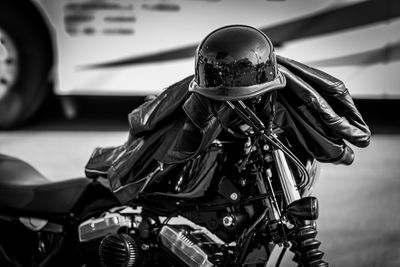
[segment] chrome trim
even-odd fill
[[[273,157],[275,162],[277,171],[280,178],[281,183],[283,191],[285,196],[286,204],[289,204],[298,199],[300,199],[300,194],[297,187],[293,174],[288,164],[285,154],[279,149],[274,149],[272,152]]]
[[[80,224],[78,228],[79,240],[80,242],[84,242],[99,238],[111,233],[117,233],[118,229],[124,226],[128,227],[128,228],[132,227],[133,222],[131,217],[122,215],[118,213],[107,213],[103,216],[98,218],[92,218],[85,221]]]

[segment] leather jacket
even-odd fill
[[[162,164],[166,173],[168,169],[194,158],[204,151],[223,130],[235,114],[224,101],[214,101],[195,93],[188,93],[188,85],[194,76],[190,76],[166,88],[161,94],[132,111],[128,116],[130,128],[128,140],[118,147],[96,148],[86,165],[85,172],[88,177],[107,176],[111,189],[123,204],[136,198],[147,182],[148,175],[157,176]],[[371,132],[356,107],[348,91],[343,82],[321,71],[292,60],[278,56],[279,69],[286,77],[287,83],[285,87],[277,91],[274,116],[274,124],[281,129],[313,157],[320,161],[341,164],[351,164],[354,158],[354,153],[345,141],[360,147],[368,146]],[[265,108],[266,113],[271,111]]]

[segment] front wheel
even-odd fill
[[[19,125],[33,115],[43,101],[48,90],[49,80],[49,76],[52,65],[53,52],[49,35],[47,30],[46,25],[35,8],[29,5],[27,1],[20,1],[4,0],[0,2],[0,129],[7,129]]]

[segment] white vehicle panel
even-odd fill
[[[61,95],[142,95],[159,92],[165,87],[194,72],[194,51],[192,56],[161,59],[157,62],[157,57],[165,52],[194,47],[209,33],[216,28],[230,24],[247,24],[260,28],[276,25],[313,15],[317,12],[361,2],[348,0],[337,1],[331,0],[276,1],[256,0],[173,0],[169,1],[129,0],[36,0],[47,15],[54,29],[57,48],[56,81],[55,92]],[[375,50],[384,49],[391,43],[399,42],[400,31],[399,22],[395,20],[390,23],[386,21],[287,42],[277,49],[278,54],[315,66],[343,80],[350,89],[353,96],[372,98],[399,97],[399,75],[389,76],[395,74],[399,63],[389,60],[380,60],[370,64],[348,63],[341,65],[333,65],[325,62],[338,58]],[[139,64],[135,59],[153,55],[155,59]]]

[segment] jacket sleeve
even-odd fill
[[[320,113],[321,117],[321,121],[327,125],[336,136],[342,138],[350,143],[359,147],[365,147],[369,145],[371,132],[369,128],[358,111],[348,90],[342,81],[320,70],[308,66],[293,60],[277,56],[278,63],[284,67],[285,74],[297,85],[288,87],[293,91],[303,100]],[[305,85],[307,89],[311,88],[311,90],[298,90],[298,84]]]
[[[303,105],[298,106],[293,104],[293,100],[291,94],[283,93],[278,95],[275,105],[275,116],[274,120],[275,124],[285,131],[292,143],[297,143],[314,158],[321,162],[340,164],[348,165],[352,163],[354,159],[354,152],[346,145],[342,139],[333,137],[320,123],[317,114],[311,110],[308,110],[307,106]]]

